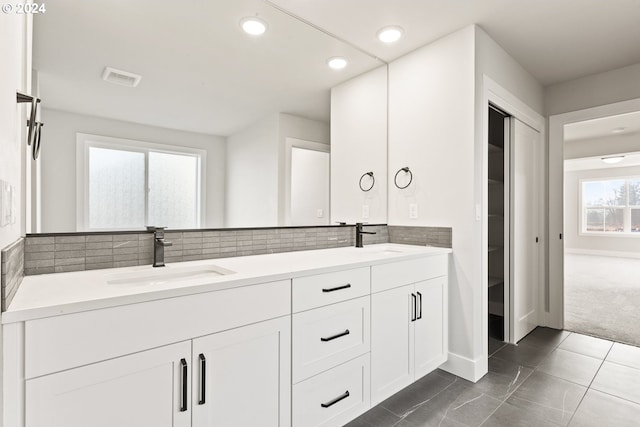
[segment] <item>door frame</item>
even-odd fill
[[[610,116],[628,113],[640,110],[640,97],[630,100],[593,107],[550,116],[549,121],[548,166],[549,223],[548,234],[549,249],[548,266],[549,276],[547,285],[546,313],[545,311],[542,325],[560,329],[564,329],[564,240],[560,237],[564,235],[564,126],[568,124]]]
[[[546,146],[544,142],[546,137],[545,120],[543,116],[539,114],[519,98],[486,75],[483,75],[483,92],[481,110],[482,139],[481,144],[482,168],[482,178],[481,227],[482,231],[481,244],[481,266],[482,336],[483,360],[487,360],[488,356],[488,224],[488,132],[489,125],[488,120],[488,108],[490,103],[539,132],[542,143],[541,148],[540,159],[546,159]],[[539,229],[541,233],[541,243],[539,247],[539,260],[545,260],[546,210],[546,195],[544,191],[547,187],[545,182],[540,187]],[[540,262],[539,279],[539,305],[544,298],[543,286],[546,270],[544,262]],[[511,297],[505,291],[505,302]],[[505,306],[505,313],[509,313],[509,307]],[[510,339],[510,336],[505,336],[505,340]],[[542,173],[543,177],[545,171],[543,167]]]

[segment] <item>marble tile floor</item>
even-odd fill
[[[539,327],[522,340],[517,346],[494,342],[490,344],[489,373],[475,384],[441,370],[436,370],[346,425],[350,427],[475,427],[539,427],[552,426],[591,427],[625,427],[640,426],[640,348],[575,333]]]

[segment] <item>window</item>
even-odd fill
[[[583,233],[599,233],[622,234],[640,233],[640,178],[613,178],[615,179],[585,180],[581,181],[581,201],[582,223],[581,229]]]
[[[202,150],[82,134],[77,134],[77,210],[79,230],[110,230],[143,228],[147,225],[165,226],[176,229],[199,228],[202,215],[205,152]]]

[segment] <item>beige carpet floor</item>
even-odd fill
[[[565,254],[565,329],[611,340],[640,346],[640,259],[607,257],[586,255]]]

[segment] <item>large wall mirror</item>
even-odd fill
[[[32,220],[27,231],[44,233],[113,230],[133,230],[153,225],[184,229],[329,224],[330,88],[382,64],[379,60],[303,22],[262,0],[207,1],[105,0],[86,2],[59,0],[34,18],[33,59],[35,86],[42,101],[40,121],[44,122],[41,155],[32,187]],[[242,18],[256,16],[265,22],[268,30],[261,36],[251,36],[241,29]],[[327,67],[327,59],[347,56],[350,65],[340,71]]]

